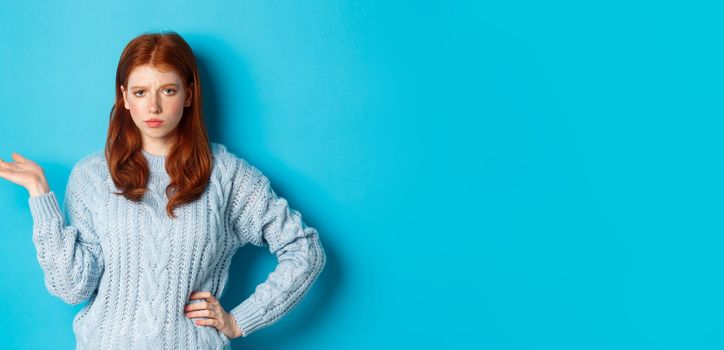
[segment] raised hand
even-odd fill
[[[35,196],[50,192],[45,176],[44,171],[39,165],[17,153],[13,153],[12,158],[15,162],[6,162],[0,157],[0,178],[3,178],[26,188],[31,196]]]

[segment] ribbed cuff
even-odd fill
[[[263,317],[263,307],[257,304],[251,299],[247,299],[230,312],[235,319],[238,327],[242,330],[242,337],[246,337],[265,325]]]
[[[32,217],[35,223],[39,223],[51,219],[57,219],[63,217],[56,197],[53,191],[51,191],[46,193],[34,196],[30,196],[28,200]]]

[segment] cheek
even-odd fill
[[[138,102],[129,102],[130,111],[134,113],[138,113],[141,109],[141,107]]]
[[[165,103],[164,110],[168,113],[167,117],[169,118],[180,119],[182,115],[184,110],[183,101],[179,102],[180,101],[169,101],[166,105]]]
[[[133,102],[129,101],[129,108],[131,116],[138,124],[143,118],[143,112],[144,108],[137,102]]]

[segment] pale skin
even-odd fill
[[[124,98],[124,107],[129,110],[134,123],[141,132],[143,149],[152,154],[165,155],[176,140],[176,127],[180,121],[185,107],[190,107],[192,100],[192,86],[184,86],[183,79],[174,71],[162,72],[148,65],[144,65],[135,68],[129,75],[127,87],[119,86]],[[160,127],[152,128],[144,122],[151,119],[159,119],[165,122]]]
[[[129,88],[120,85],[124,100],[124,107],[129,110],[135,125],[139,128],[142,138],[142,148],[151,154],[165,155],[176,140],[176,128],[182,117],[184,108],[191,106],[193,84],[185,86],[183,78],[174,71],[161,71],[150,65],[143,65],[136,68],[130,73],[127,84]],[[189,300],[207,300],[205,301],[186,305],[183,310],[187,318],[196,318],[203,317],[208,319],[195,321],[196,325],[214,327],[230,339],[241,337],[244,333],[237,325],[234,317],[222,308],[220,303],[210,291],[197,291],[190,294]],[[26,188],[32,197],[51,192],[43,168],[33,161],[15,153],[11,154],[13,161],[7,162],[0,158],[0,177]],[[144,122],[151,119],[160,119],[164,123],[153,129]]]

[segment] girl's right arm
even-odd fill
[[[0,176],[25,187],[29,192],[30,196],[28,200],[33,220],[33,242],[37,250],[37,257],[45,276],[45,284],[50,293],[59,297],[69,304],[77,304],[89,298],[96,292],[105,265],[98,237],[94,229],[90,206],[93,177],[85,162],[79,162],[71,172],[65,194],[65,207],[71,223],[67,225],[54,192],[49,189],[42,170],[37,164],[14,153],[15,162],[4,162],[0,159]]]

